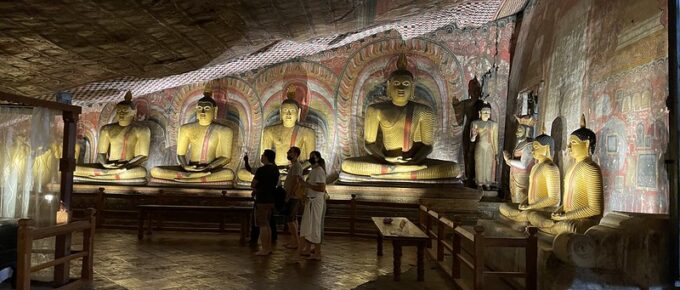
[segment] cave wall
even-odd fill
[[[595,1],[576,0],[558,1],[539,0],[530,2],[517,23],[509,84],[507,111],[512,113],[518,104],[516,96],[521,92],[531,91],[538,95],[538,127],[543,125],[555,138],[559,148],[556,158],[563,174],[570,161],[566,152],[566,139],[571,132],[578,128],[580,115],[585,114],[587,126],[598,134],[594,160],[601,165],[604,181],[605,211],[622,211],[656,213],[668,213],[668,182],[664,161],[668,140],[668,110],[666,103],[668,92],[667,69],[668,65],[666,1],[647,0]],[[514,122],[509,122],[506,138],[513,139]],[[513,142],[505,142],[506,150],[512,148]],[[513,120],[510,113],[507,120]]]
[[[264,127],[279,122],[278,109],[290,86],[296,87],[296,98],[303,106],[301,123],[317,132],[317,147],[329,164],[331,178],[337,175],[342,160],[348,157],[366,155],[363,145],[363,114],[369,104],[385,100],[385,80],[395,68],[398,55],[405,52],[408,60],[408,68],[415,76],[417,86],[414,100],[431,106],[436,114],[436,138],[431,158],[463,162],[463,112],[457,104],[470,99],[469,84],[474,78],[480,81],[479,90],[484,92],[493,108],[492,119],[498,121],[502,143],[508,79],[510,68],[510,41],[514,28],[514,18],[510,17],[475,29],[459,29],[453,26],[447,26],[422,37],[405,40],[395,31],[376,34],[336,49],[236,75],[212,80],[213,96],[218,103],[218,117],[231,126],[238,135],[229,167],[235,170],[241,167],[240,159],[247,152],[251,156],[259,156],[261,134]],[[134,101],[138,109],[138,119],[148,123],[152,132],[152,147],[147,167],[174,163],[177,130],[179,126],[191,120],[196,101],[201,97],[205,83],[196,83],[141,96],[135,96]],[[113,111],[115,103],[104,103],[86,107],[79,121],[79,138],[88,140],[90,148],[96,148],[97,132],[101,126],[115,121]],[[91,161],[96,152],[89,151]]]

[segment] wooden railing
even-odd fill
[[[99,188],[96,192],[73,193],[75,197],[83,197],[94,198],[93,202],[86,206],[94,206],[97,211],[97,227],[103,227],[133,229],[137,229],[137,210],[136,205],[123,209],[112,209],[107,206],[107,200],[114,199],[124,199],[136,201],[140,204],[148,203],[165,204],[162,199],[167,199],[171,202],[176,202],[184,200],[191,200],[212,201],[211,205],[222,205],[252,203],[252,198],[245,196],[233,196],[224,191],[220,193],[204,194],[195,194],[177,193],[167,190],[160,191],[156,194],[142,193],[129,194],[109,193],[103,188]],[[416,217],[419,204],[365,200],[361,200],[356,194],[352,194],[350,199],[327,199],[328,210],[326,216],[326,233],[336,235],[345,235],[369,237],[373,238],[376,232],[370,217],[383,215],[387,216],[404,215],[411,217]],[[106,223],[114,215],[124,215],[129,216],[129,224]],[[77,214],[82,211],[74,209]],[[226,229],[230,231],[237,229]]]
[[[475,290],[484,289],[484,277],[508,278],[524,278],[525,288],[529,290],[537,290],[537,227],[527,227],[527,236],[519,238],[511,237],[486,237],[483,233],[485,229],[481,226],[474,226],[472,231],[462,226],[458,220],[453,221],[422,205],[419,209],[419,223],[421,227],[436,243],[436,252],[432,256],[438,263],[451,277],[457,287],[462,288],[463,284],[461,277],[461,265],[465,266],[472,271],[472,285]],[[492,247],[506,247],[525,248],[525,271],[521,272],[501,271],[490,271],[485,266],[484,260],[485,250]],[[444,265],[446,252],[451,254],[451,266],[450,270]],[[472,247],[466,247],[462,244],[468,244]],[[432,228],[436,226],[436,231]]]
[[[66,264],[75,259],[82,258],[82,262],[81,275],[79,279],[67,282],[56,289],[78,289],[91,283],[93,279],[93,258],[94,234],[96,221],[94,209],[89,209],[89,218],[85,220],[72,222],[67,224],[38,228],[32,226],[33,222],[29,219],[23,219],[19,220],[17,251],[17,290],[27,290],[31,288],[31,273],[39,271],[46,268],[55,267]],[[40,250],[33,250],[33,241],[45,238],[63,236],[69,236],[75,232],[83,232],[83,249],[80,251],[69,250],[69,254],[60,257],[55,255],[55,259],[38,265],[31,265],[31,257],[33,252],[39,252]]]

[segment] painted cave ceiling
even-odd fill
[[[80,105],[117,99],[129,89],[137,96],[164,89],[240,73],[287,60],[339,47],[380,32],[395,30],[405,39],[417,37],[447,25],[453,25],[460,28],[475,27],[516,13],[523,8],[528,0],[444,0],[426,1],[404,0],[256,0],[224,1],[202,0],[125,0],[115,1],[71,0],[22,0],[0,2],[0,91],[51,100],[55,92],[62,90],[73,92],[75,103]]]

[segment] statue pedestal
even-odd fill
[[[539,280],[539,289],[634,289],[665,286],[672,281],[670,271],[668,271],[670,237],[668,233],[668,215],[612,212],[606,214],[598,225],[592,227],[583,234],[568,233],[555,236],[539,233],[538,254]],[[519,249],[490,248],[484,263],[490,268],[511,271],[523,269],[524,251]],[[524,235],[518,228],[499,218],[492,220],[479,220],[478,224],[484,226],[486,235],[492,236],[515,237]],[[520,285],[522,280],[511,280],[510,283]]]

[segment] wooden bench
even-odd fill
[[[392,217],[392,222],[388,224],[384,223],[384,217],[372,217],[372,220],[378,230],[377,237],[377,256],[383,256],[383,240],[391,240],[393,245],[393,252],[394,280],[399,282],[401,271],[402,246],[417,246],[417,281],[424,281],[424,250],[430,241],[429,237],[417,226],[406,218],[402,217]]]
[[[139,211],[138,230],[138,239],[143,239],[144,233],[144,221],[148,220],[147,234],[152,234],[152,230],[153,222],[152,218],[154,213],[161,212],[171,213],[182,212],[218,213],[220,217],[220,231],[224,231],[224,216],[232,216],[237,217],[240,221],[240,242],[244,243],[249,233],[251,216],[253,208],[249,206],[206,206],[184,205],[164,205],[149,204],[145,205],[138,205],[137,207]],[[164,230],[160,227],[157,227],[156,230]]]

